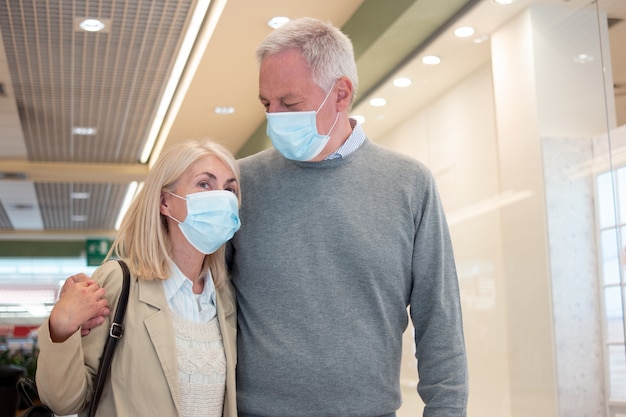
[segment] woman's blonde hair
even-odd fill
[[[119,232],[108,254],[107,259],[114,256],[126,261],[132,274],[143,280],[166,279],[170,276],[170,266],[172,250],[171,243],[168,237],[168,226],[165,216],[160,213],[161,196],[163,192],[174,191],[176,183],[187,169],[198,160],[207,156],[215,156],[228,165],[239,185],[240,181],[239,168],[232,154],[223,146],[208,140],[193,140],[176,145],[164,151],[147,176],[144,184],[130,206],[122,221]],[[226,281],[228,276],[225,261],[225,244],[214,253],[206,256],[202,271],[204,275],[210,269],[217,289]],[[239,204],[241,201],[240,192],[238,194]]]

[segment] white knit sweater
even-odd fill
[[[188,321],[170,310],[175,331],[178,373],[180,392],[180,417],[222,417],[225,387],[226,363],[222,339],[217,318],[205,323],[197,323]]]

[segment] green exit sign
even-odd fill
[[[87,266],[100,266],[104,260],[111,246],[112,241],[108,239],[88,239],[86,242]]]

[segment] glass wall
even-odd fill
[[[626,367],[624,319],[625,315],[624,305],[625,283],[624,265],[626,264],[626,211],[626,166],[620,166],[612,170],[603,172],[596,175],[597,185],[597,199],[598,221],[599,255],[601,260],[600,277],[601,294],[603,298],[603,321],[605,334],[604,345],[606,358],[608,393],[609,398],[626,403]]]
[[[392,78],[353,110],[364,119],[363,128],[374,141],[424,161],[435,175],[449,221],[458,265],[470,370],[469,417],[626,416],[625,282],[626,244],[626,34],[626,1],[517,1],[505,6],[486,0],[474,7],[395,75],[412,80],[408,87],[394,87]],[[411,329],[406,332],[405,362],[403,368],[404,405],[399,416],[419,415]],[[414,107],[394,108],[394,97],[414,96]],[[452,31],[461,26],[472,26],[476,31],[467,38],[455,38]],[[435,54],[442,61],[436,66],[425,65],[420,58]],[[367,100],[377,97],[387,98],[386,108],[372,107]],[[382,126],[392,118],[399,120],[391,131]]]

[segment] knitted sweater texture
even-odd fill
[[[394,412],[402,404],[399,380],[403,332],[408,324],[407,305],[415,327],[416,355],[419,360],[419,391],[426,404],[424,417],[464,416],[467,397],[467,373],[458,284],[450,239],[433,178],[422,163],[367,141],[348,157],[318,162],[296,162],[284,159],[274,148],[240,160],[243,200],[240,212],[242,226],[231,242],[230,262],[239,308],[237,384],[238,408],[241,414],[281,417],[378,416]]]
[[[169,313],[172,318],[176,342],[176,351],[180,396],[180,417],[222,417],[224,400],[226,372],[226,363],[222,338],[217,317],[208,322],[192,322],[170,310]]]

